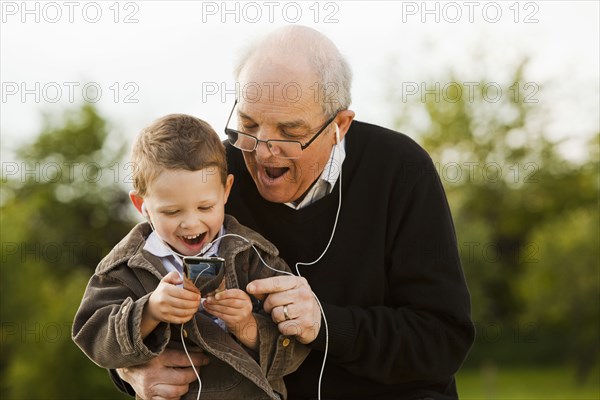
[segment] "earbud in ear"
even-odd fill
[[[142,203],[141,208],[141,212],[143,216],[149,224],[154,231],[154,228],[153,223],[147,210],[144,203]]]
[[[143,202],[141,208],[142,214],[145,218],[149,219],[149,216],[144,204]]]
[[[336,144],[339,144],[340,142],[340,136],[339,127],[336,122],[335,124],[336,130]]]

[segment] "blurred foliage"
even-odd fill
[[[452,73],[436,81],[449,83],[439,85],[441,93],[436,97],[432,92],[406,101],[397,117],[397,125],[401,131],[416,133],[416,138],[431,155],[445,187],[452,210],[463,264],[472,298],[473,314],[478,330],[477,339],[465,366],[574,363],[582,381],[598,362],[599,314],[599,239],[598,206],[599,182],[598,144],[600,133],[594,132],[585,158],[576,162],[568,160],[561,151],[561,142],[548,140],[546,122],[550,120],[547,109],[539,102],[541,87],[525,79],[527,63],[525,59],[505,82],[482,81],[468,84]]]
[[[583,382],[587,376],[588,371],[595,365],[600,350],[598,296],[598,262],[600,255],[598,232],[600,221],[596,210],[579,208],[559,218],[552,219],[536,227],[531,237],[539,247],[541,262],[526,272],[522,280],[517,283],[517,287],[528,306],[522,317],[523,320],[542,319],[544,326],[566,334],[560,341],[575,365],[578,381]]]
[[[439,82],[453,82],[441,98],[430,95],[404,103],[397,120],[400,130],[413,133],[432,156],[446,189],[455,221],[463,265],[472,296],[473,314],[478,330],[478,337],[465,365],[492,372],[497,365],[561,365],[571,363],[580,382],[598,368],[599,300],[598,133],[590,141],[588,156],[574,163],[560,153],[560,143],[549,140],[546,132],[547,110],[537,101],[536,88],[524,84],[526,62],[521,63],[504,83],[497,83],[503,94],[495,97],[483,78],[478,85],[465,86],[452,72]],[[130,205],[123,185],[127,169],[120,165],[126,147],[92,106],[85,105],[53,121],[49,115],[39,137],[17,150],[17,162],[4,162],[0,191],[0,230],[3,256],[0,265],[1,320],[0,399],[48,399],[121,398],[104,370],[91,363],[70,340],[71,324],[86,284],[98,261],[131,229]]]
[[[487,366],[478,370],[470,369],[462,369],[456,376],[459,395],[461,400],[545,400],[591,400],[598,399],[600,392],[600,371],[594,370],[585,384],[574,382],[572,378],[573,372],[567,367],[549,367],[545,366],[500,368],[492,366]]]
[[[67,112],[56,124],[47,116],[43,130],[33,143],[23,145],[17,152],[18,162],[4,162],[0,206],[2,253],[0,291],[2,298],[0,305],[1,320],[0,399],[56,399],[117,398],[118,394],[104,370],[94,365],[71,341],[71,325],[88,279],[99,261],[128,231],[132,224],[128,219],[129,199],[113,173],[124,154],[125,146],[109,134],[107,123],[91,105]]]

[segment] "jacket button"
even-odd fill
[[[186,339],[188,336],[186,329],[183,329],[183,334]]]
[[[286,339],[283,339],[282,343],[283,347],[287,347],[290,343],[290,339],[288,338],[284,338]]]

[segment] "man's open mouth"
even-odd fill
[[[265,167],[265,172],[268,178],[273,179],[277,179],[279,178],[286,173],[289,169],[288,167]]]

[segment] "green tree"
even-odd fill
[[[551,330],[544,322],[547,315],[531,311],[542,306],[535,294],[543,284],[547,294],[555,290],[567,290],[573,307],[581,288],[576,285],[566,285],[555,276],[550,280],[539,276],[543,270],[554,271],[562,267],[557,262],[564,259],[553,252],[573,256],[569,266],[596,259],[596,268],[588,266],[571,271],[582,281],[597,281],[597,236],[577,234],[575,225],[567,222],[576,214],[586,212],[597,215],[598,187],[597,153],[578,163],[569,161],[561,154],[559,142],[552,142],[546,135],[548,112],[539,100],[543,87],[526,79],[526,59],[502,82],[481,79],[476,85],[451,73],[439,80],[443,96],[425,95],[403,104],[397,120],[398,130],[416,133],[415,137],[431,155],[445,186],[455,221],[463,265],[473,300],[473,315],[479,330],[476,344],[470,355],[471,365],[487,362],[563,362],[567,357],[580,358],[583,353],[574,351],[587,343],[583,336],[572,336],[573,340],[582,342],[572,348],[561,347],[551,350],[567,334],[574,332],[567,328],[571,316],[567,313],[554,311],[558,319]],[[566,229],[573,243],[551,248],[545,230],[548,224]],[[594,320],[586,320],[595,306],[579,304],[587,310],[581,313],[581,323],[598,337]],[[549,295],[544,299],[550,307],[562,300]],[[586,292],[598,298],[598,288],[591,285]],[[517,284],[527,276],[525,287]]]
[[[600,257],[600,222],[597,205],[591,205],[571,208],[557,218],[549,216],[548,220],[535,227],[531,235],[531,241],[539,246],[540,263],[527,266],[517,287],[527,307],[521,318],[524,321],[541,321],[550,330],[565,333],[570,340],[563,340],[563,345],[568,352],[569,359],[576,367],[576,376],[578,383],[584,383],[592,369],[597,364],[600,351],[600,321],[598,317],[600,313],[599,295],[600,291],[599,263]],[[586,181],[590,188],[598,190],[598,173],[600,166],[597,155],[599,135],[590,145],[590,161],[580,169],[580,179]]]
[[[104,370],[94,365],[73,343],[70,338],[72,321],[89,277],[100,260],[126,233],[131,226],[127,196],[121,184],[123,179],[116,174],[126,147],[111,134],[107,123],[90,104],[68,112],[57,123],[46,116],[43,130],[33,143],[22,146],[16,151],[18,162],[4,162],[0,205],[2,240],[2,255],[0,287],[1,296],[0,311],[2,322],[2,355],[0,363],[0,397],[10,399],[44,399],[117,398],[118,394]]]

